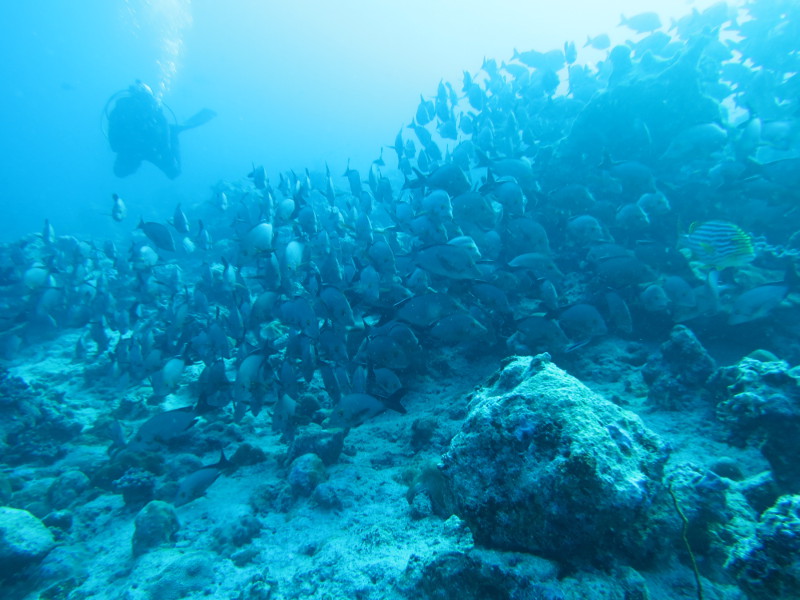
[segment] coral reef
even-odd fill
[[[734,550],[728,567],[751,600],[793,600],[800,597],[800,496],[784,496],[779,498],[776,504],[762,514],[755,535],[740,543]]]
[[[533,358],[514,357],[473,398],[469,415],[441,462],[455,514],[467,522],[479,543],[495,549],[521,550],[573,564],[583,561],[605,563],[621,557],[640,564],[658,556],[674,532],[661,518],[667,498],[661,479],[668,454],[663,442],[645,427],[637,416],[607,401],[550,362],[549,355],[539,355]]]
[[[797,460],[800,450],[800,368],[790,368],[786,362],[780,361],[763,362],[752,358],[745,358],[735,365],[720,368],[709,383],[718,393],[717,417],[730,428],[734,443],[743,444],[749,441],[755,442],[770,465],[775,482],[783,493],[800,493],[800,464]]]
[[[180,526],[175,508],[171,504],[156,500],[148,503],[137,515],[135,521],[135,530],[132,541],[133,556],[138,556],[162,544],[174,541],[174,537]]]
[[[671,331],[668,340],[661,344],[660,353],[650,358],[642,370],[642,375],[649,389],[648,401],[658,408],[668,410],[680,410],[692,405],[696,402],[706,381],[714,372],[715,362],[690,329],[683,325],[675,325]]]

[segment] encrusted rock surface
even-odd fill
[[[746,357],[735,365],[718,369],[710,383],[718,392],[717,417],[730,428],[734,441],[743,444],[749,441],[755,441],[770,465],[774,479],[783,493],[800,493],[800,462],[796,459],[800,451],[800,368],[791,368],[785,361],[762,361]]]
[[[0,580],[12,576],[18,571],[31,565],[35,564],[45,557],[55,544],[52,534],[44,524],[28,511],[9,507],[0,507]]]
[[[519,550],[571,563],[583,561],[602,562],[621,556],[633,562],[644,562],[658,555],[669,527],[661,517],[667,496],[661,480],[668,453],[660,439],[644,427],[639,417],[611,403],[550,362],[547,354],[534,357],[514,357],[474,396],[468,418],[443,457],[443,470],[454,512],[470,526],[477,543],[496,549]]]

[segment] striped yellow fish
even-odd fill
[[[754,259],[755,254],[751,237],[735,224],[725,221],[713,220],[698,224],[693,222],[687,235],[683,236],[683,245],[691,250],[694,259],[714,268],[719,269],[745,265]]]

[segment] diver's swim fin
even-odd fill
[[[218,115],[215,111],[206,108],[198,112],[178,127],[180,131],[197,127],[206,123]]]

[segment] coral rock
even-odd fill
[[[660,549],[659,536],[663,536],[656,506],[664,506],[666,494],[661,481],[667,451],[659,438],[645,428],[639,418],[596,394],[550,362],[548,354],[532,358],[515,357],[475,395],[467,420],[443,457],[442,469],[447,481],[455,513],[468,524],[479,544],[498,549],[522,550],[550,558],[573,562],[592,559],[602,562],[618,554],[638,562],[652,557]]]

